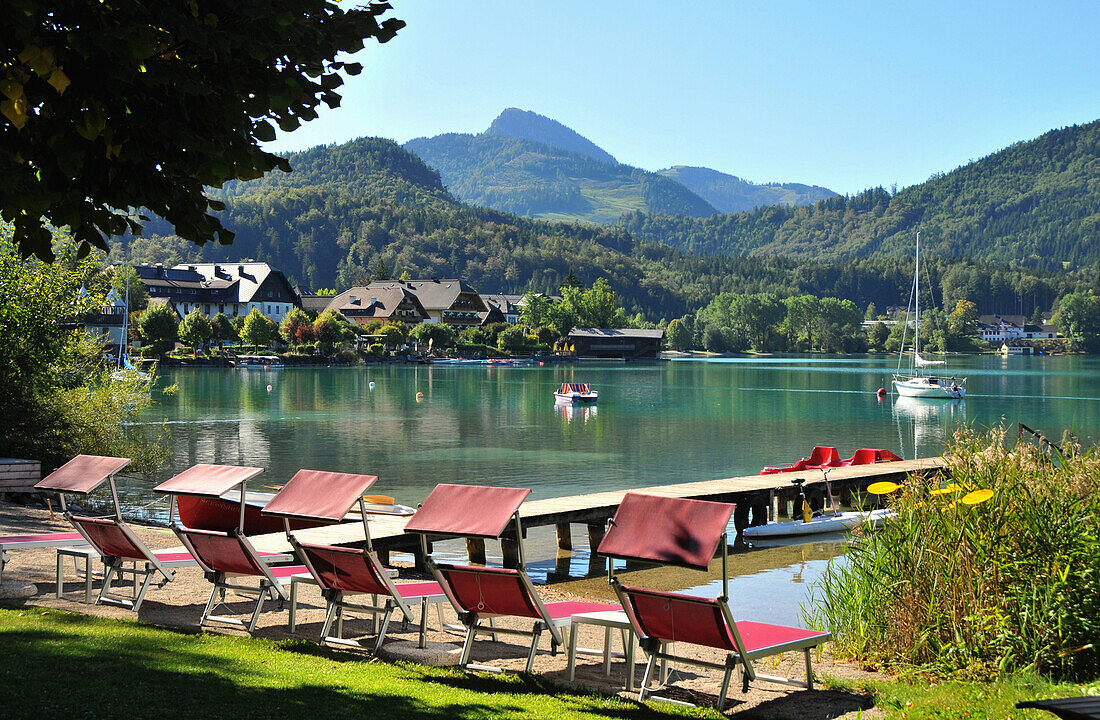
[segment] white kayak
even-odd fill
[[[884,508],[868,511],[847,511],[834,515],[830,513],[814,517],[809,523],[798,520],[787,521],[745,528],[741,533],[745,539],[754,539],[845,532],[869,523],[873,526],[897,516],[893,510]]]

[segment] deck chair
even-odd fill
[[[651,693],[650,682],[657,661],[674,661],[724,671],[717,707],[723,709],[733,670],[740,668],[744,692],[753,679],[812,688],[811,648],[831,639],[828,633],[754,622],[735,622],[728,606],[728,564],[726,552],[726,529],[734,508],[732,504],[626,493],[596,553],[623,561],[645,561],[705,570],[721,542],[723,593],[715,599],[624,585],[614,573],[614,562],[609,562],[609,579],[648,658],[639,694],[639,701]],[[794,650],[804,651],[807,678],[803,681],[761,674],[754,670],[753,660]],[[671,653],[667,646],[672,642],[715,648],[727,653],[725,662],[720,664]]]
[[[425,647],[429,603],[438,607],[447,599],[438,582],[394,584],[372,547],[364,496],[364,491],[379,479],[375,476],[306,470],[299,470],[264,508],[263,514],[282,518],[288,539],[300,560],[318,585],[327,604],[325,618],[318,644],[332,643],[360,647],[362,643],[343,638],[341,633],[344,610],[369,612],[373,620],[381,615],[373,652],[381,648],[394,611],[398,609],[406,623],[415,620],[410,604],[420,604],[418,647]],[[330,523],[339,523],[357,503],[363,526],[364,543],[362,548],[351,548],[300,541],[291,531],[291,520]],[[373,596],[373,604],[351,603],[348,596]],[[338,630],[334,635],[330,632],[334,622]],[[382,605],[377,605],[379,597],[386,598]]]
[[[307,571],[304,566],[270,567],[267,563],[285,559],[286,555],[261,556],[243,533],[247,481],[263,472],[263,468],[198,464],[157,486],[155,490],[170,494],[172,498],[170,517],[172,528],[214,587],[201,615],[200,627],[216,622],[246,628],[249,633],[254,630],[267,599],[277,600],[281,603],[289,598],[286,589],[292,575]],[[175,520],[176,495],[185,495],[218,498],[240,487],[240,519],[237,527],[229,531],[207,530],[186,527]],[[247,596],[255,596],[256,601],[248,621],[229,616],[213,614],[217,602],[224,602],[227,590]],[[256,578],[257,585],[240,584],[237,578]]]
[[[478,634],[507,634],[531,637],[531,642],[525,671],[531,673],[541,633],[550,632],[553,653],[564,644],[562,628],[568,627],[574,614],[612,610],[618,607],[606,603],[570,602],[543,603],[524,569],[521,523],[518,509],[531,490],[527,489],[440,484],[432,491],[405,527],[406,532],[420,535],[421,547],[428,564],[466,629],[466,633],[459,664],[461,668],[499,672],[500,668],[470,663],[472,646]],[[502,568],[436,562],[428,550],[428,537],[499,539],[512,525],[518,556],[518,568]],[[496,617],[516,617],[533,621],[531,630],[497,627],[491,624]]]
[[[155,576],[159,574],[163,578],[162,585],[174,579],[173,568],[194,563],[191,558],[168,557],[164,551],[158,553],[151,550],[145,544],[123,520],[115,483],[115,475],[131,463],[129,458],[78,455],[35,485],[36,489],[58,492],[65,517],[74,525],[81,536],[99,555],[104,565],[104,580],[94,604],[116,604],[138,611]],[[67,493],[88,495],[105,482],[109,483],[114,509],[114,517],[93,517],[77,515],[67,510],[65,497]],[[111,587],[115,578],[132,576],[134,591],[131,598],[111,594]],[[59,572],[57,593],[61,594],[61,580]]]

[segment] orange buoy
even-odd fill
[[[875,394],[880,398],[884,397],[886,395],[886,391],[885,389],[880,387]]]

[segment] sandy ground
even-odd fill
[[[802,718],[875,717],[869,696],[820,688],[810,691],[756,681],[745,694],[735,678],[728,697],[726,714],[757,718]],[[83,581],[77,577],[72,561],[65,563],[66,592],[62,599],[55,598],[56,549],[10,551],[11,560],[4,572],[4,581],[34,582],[38,594],[24,602],[28,605],[57,608],[105,617],[133,618],[135,613],[125,608],[107,605],[89,606],[83,602]],[[151,588],[141,608],[139,620],[152,625],[195,630],[212,587],[198,568],[177,569],[175,581]],[[324,601],[315,585],[300,586],[297,632],[288,633],[288,611],[272,602],[267,603],[254,635],[275,639],[318,637],[324,616]],[[714,704],[719,690],[721,672],[683,665],[672,666],[667,689],[657,694],[698,704]],[[0,535],[73,530],[60,514],[52,515],[47,510],[0,502]],[[605,676],[600,656],[578,656],[575,687],[636,699],[624,691],[625,661],[617,658],[612,661],[610,676]],[[474,645],[472,661],[518,672],[524,668],[527,652],[524,638],[501,635],[502,643],[480,638]],[[607,601],[607,582],[588,580],[539,587],[545,601],[576,599]],[[549,634],[544,631],[534,669],[541,676],[570,687],[565,651],[551,654]],[[852,679],[875,677],[852,664],[835,661],[828,646],[813,653],[815,675]],[[792,653],[758,662],[758,672],[804,679],[802,653]],[[436,614],[430,614],[428,639],[436,653],[455,655],[461,645],[461,636],[440,631]],[[386,638],[391,655],[415,645],[416,626],[393,622]],[[167,529],[134,526],[138,534],[152,549],[179,547],[179,539]],[[369,621],[350,616],[344,627],[344,637],[372,639]],[[604,633],[601,627],[581,626],[579,647],[603,648]],[[228,597],[229,605],[221,613],[242,615],[252,609],[248,599]],[[693,656],[721,662],[722,654],[692,647]],[[398,581],[426,579],[409,568],[401,568]],[[638,650],[635,686],[640,682],[646,657]],[[211,633],[243,634],[229,626],[208,628]],[[456,623],[454,612],[448,605],[444,618]],[[615,651],[623,649],[617,632],[612,641]]]

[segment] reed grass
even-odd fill
[[[917,667],[944,675],[986,677],[1027,670],[1063,679],[1091,679],[1100,675],[1100,467],[1097,449],[1082,450],[1067,434],[1060,449],[1019,442],[1010,445],[1004,426],[979,433],[965,427],[955,435],[945,455],[949,465],[944,475],[930,478],[912,477],[888,502],[899,516],[880,531],[861,536],[843,561],[831,564],[813,593],[807,620],[833,632],[839,653],[880,665]]]

